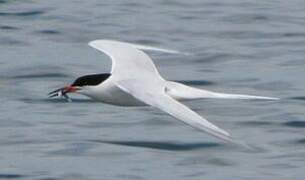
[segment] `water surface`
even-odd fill
[[[78,179],[85,180],[114,179],[224,179],[303,179],[305,162],[305,132],[305,97],[304,60],[305,54],[304,9],[301,1],[268,1],[264,2],[235,0],[231,1],[194,0],[190,1],[175,0],[139,1],[61,1],[57,0],[47,1],[18,1],[0,0],[0,101],[0,179],[26,179],[43,180]],[[46,94],[53,89],[72,82],[76,77],[86,74],[108,72],[111,64],[107,57],[87,46],[87,42],[96,39],[113,39],[174,49],[191,53],[190,56],[149,53],[165,78],[182,82],[189,85],[221,92],[242,93],[279,97],[283,100],[273,102],[269,101],[207,100],[187,102],[188,106],[214,123],[230,132],[234,137],[251,145],[252,150],[222,143],[179,122],[164,113],[152,108],[122,108],[91,101],[81,96],[73,96],[74,100],[71,104],[59,99],[47,99]]]

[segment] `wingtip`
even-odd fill
[[[88,45],[93,47],[99,44],[106,42],[117,42],[114,40],[101,39],[98,39],[94,40],[90,41],[89,40]]]
[[[89,46],[93,47],[99,42],[103,40],[97,39],[95,40],[89,41],[88,44]]]
[[[226,143],[237,144],[239,144],[238,141],[229,134],[228,135],[220,134],[222,135],[218,134],[219,135],[213,135],[220,140],[221,140]]]
[[[237,140],[236,142],[233,137],[226,131],[213,125],[213,127],[207,127],[209,128],[205,127],[204,129],[201,129],[205,131],[209,134],[225,142],[230,143],[236,144]]]
[[[95,40],[88,42],[88,46],[95,48],[94,47]]]
[[[122,42],[114,40],[101,39],[98,39],[90,41],[89,40],[88,44],[90,47],[97,48],[98,45],[105,42],[119,43],[123,44],[127,44],[134,47],[134,48],[144,50],[158,51],[161,52],[173,54],[179,54],[183,55],[188,56],[192,55],[192,53],[186,52],[182,52],[177,50],[167,49],[156,47],[145,45],[137,44],[126,42]]]

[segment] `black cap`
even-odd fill
[[[97,85],[101,83],[110,77],[111,74],[107,73],[103,74],[95,74],[87,75],[80,77],[75,80],[71,86],[93,86]]]

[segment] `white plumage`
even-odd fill
[[[157,108],[169,114],[179,120],[195,128],[203,131],[225,141],[233,142],[233,140],[228,132],[214,125],[178,101],[179,100],[188,100],[204,98],[248,99],[257,99],[274,100],[278,98],[235,94],[230,94],[218,93],[187,86],[180,83],[165,80],[160,75],[153,62],[148,55],[141,50],[147,50],[160,51],[168,53],[181,53],[177,51],[158,48],[128,43],[109,40],[95,40],[88,43],[90,46],[108,55],[112,61],[112,67],[110,77],[98,85],[92,86],[86,86],[79,88],[75,92],[85,95],[96,100],[111,104],[123,106],[140,106],[149,105]]]

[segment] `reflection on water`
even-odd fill
[[[27,79],[40,78],[38,79],[45,78],[62,78],[69,77],[68,75],[57,73],[47,73],[43,74],[33,74],[19,75],[13,76],[9,78],[16,79]]]
[[[45,13],[44,11],[40,11],[36,10],[38,11],[34,11],[18,12],[0,12],[0,16],[15,16],[19,17],[18,16],[22,17],[29,16],[33,16],[40,15]]]
[[[200,80],[183,80],[179,81],[175,81],[178,82],[191,86],[205,86],[214,85],[215,83],[210,81]]]
[[[305,121],[290,121],[282,124],[289,127],[300,128],[305,128]]]
[[[101,143],[118,145],[125,146],[137,147],[144,148],[148,148],[161,150],[176,151],[188,151],[200,149],[217,147],[221,146],[221,144],[215,143],[184,143],[168,142],[148,141],[111,141],[95,140],[91,140],[91,142]]]
[[[24,1],[0,0],[0,101],[0,179],[33,179],[37,180],[86,179],[225,179],[232,177],[236,179],[302,179],[304,175],[305,156],[303,151],[305,119],[304,112],[305,89],[304,74],[305,41],[304,24],[304,9],[302,3],[297,1],[281,2],[221,1],[177,0],[171,1],[140,1],[136,2],[118,1]],[[87,46],[88,41],[101,38],[113,39],[163,47],[192,53],[184,56],[170,54],[150,53],[160,72],[166,78],[192,86],[221,92],[250,94],[283,98],[279,101],[202,100],[186,102],[190,107],[209,120],[230,132],[236,139],[243,142],[253,149],[249,150],[226,144],[186,126],[159,110],[147,107],[118,107],[93,101],[85,97],[72,95],[73,102],[69,103],[62,99],[49,99],[46,94],[54,89],[68,84],[81,75],[104,72],[109,72],[111,63],[109,58]]]
[[[15,179],[24,177],[28,177],[23,175],[17,174],[0,174],[0,179]]]
[[[304,101],[305,100],[305,96],[298,96],[296,97],[291,97],[291,99],[300,100]]]
[[[4,25],[2,26],[0,26],[0,29],[5,30],[19,30],[19,28],[17,27]]]

